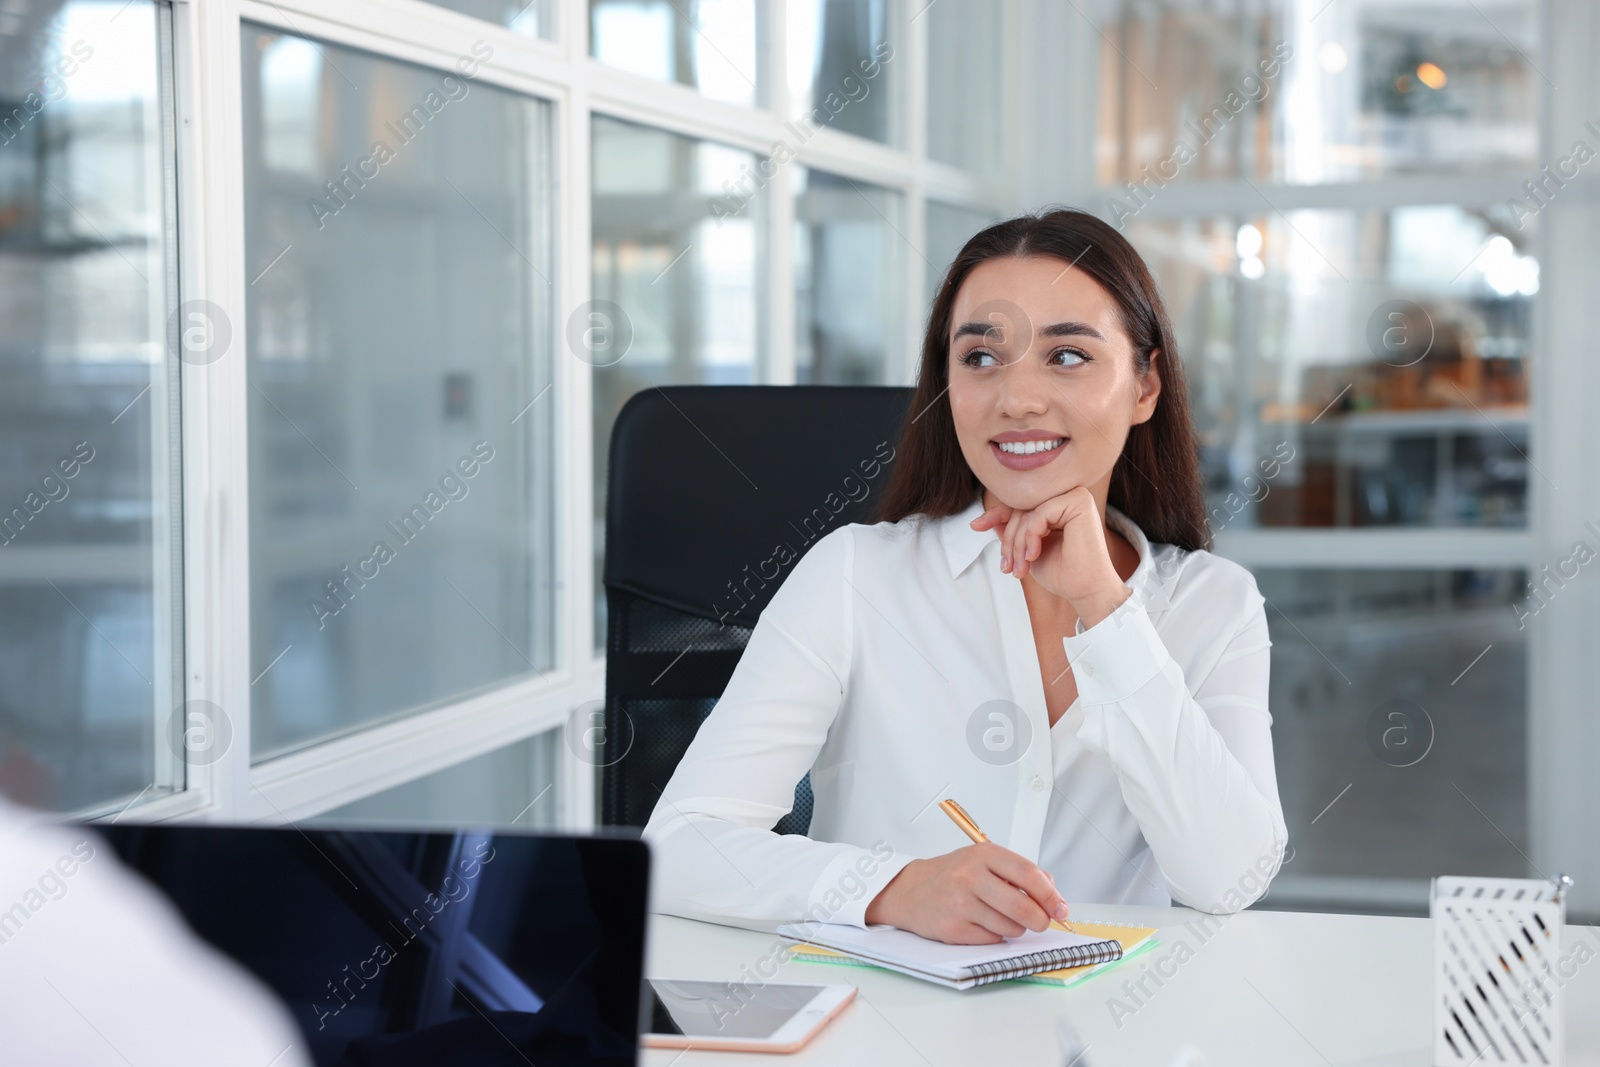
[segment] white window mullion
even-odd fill
[[[165,276],[162,284],[150,286],[147,295],[151,321],[167,324],[167,332],[150,390],[150,437],[152,508],[152,582],[154,720],[149,742],[153,747],[152,797],[186,789],[187,773],[182,751],[174,742],[173,712],[184,703],[182,587],[183,583],[182,501],[177,496],[182,487],[180,367],[170,348],[174,326],[172,315],[184,292],[179,275],[182,259],[178,238],[178,179],[175,161],[177,89],[174,83],[176,41],[170,4],[157,7],[159,19],[157,75],[161,88],[162,151],[144,181],[163,188],[163,229]]]
[[[1024,124],[1021,104],[1024,96],[1021,65],[1008,62],[1002,75],[1001,96],[1001,116],[996,120],[1003,124],[1002,147],[1003,160],[1001,186],[996,192],[1004,207],[1003,215],[1012,215],[1034,207],[1021,202],[1017,192],[1021,186],[1020,165],[1020,146],[1031,134]],[[1003,56],[1021,56],[1026,43],[1021,0],[1007,0],[1004,9]],[[1059,49],[1061,41],[1053,44]]]
[[[768,260],[765,291],[766,363],[758,380],[771,384],[793,384],[796,380],[796,283],[794,257],[795,210],[792,177],[795,160],[780,166],[766,189],[768,208],[766,215]],[[765,110],[779,128],[789,113],[787,65],[787,23],[782,0],[771,0],[765,6],[765,20],[760,25],[766,99]]]
[[[480,65],[473,81],[543,98],[553,98],[565,92],[571,83],[576,63],[569,63],[557,45],[524,37],[499,26],[443,12],[451,17],[436,25],[432,20],[405,17],[357,19],[349,8],[366,9],[370,0],[334,0],[310,10],[296,10],[292,4],[266,0],[227,0],[238,19],[275,27],[288,34],[363,50],[388,59],[449,71],[460,57],[471,55],[473,46],[482,42],[494,50],[492,56]],[[236,56],[229,61],[234,71],[240,67]]]
[[[1073,206],[1092,210],[1097,185],[1094,158],[1097,118],[1099,50],[1101,42],[1092,26],[1071,5],[1025,5],[1019,15],[1021,48],[1011,66],[1021,91],[1017,100],[1017,126],[1024,132],[1015,147],[1016,177],[1011,196],[1026,210],[1037,210],[1049,204]]]
[[[925,310],[932,295],[926,292],[929,268],[926,229],[926,189],[928,94],[927,0],[911,0],[897,5],[904,43],[904,64],[897,73],[897,86],[905,138],[904,142],[914,166],[903,195],[904,217],[899,224],[909,249],[903,259],[904,291],[901,353],[896,366],[890,367],[891,383],[913,385],[918,374]]]
[[[791,179],[794,162],[777,168],[764,193],[769,200],[766,214],[768,261],[764,272],[766,281],[762,302],[765,306],[765,366],[758,369],[758,380],[766,384],[786,385],[795,383],[797,362],[796,339],[796,278],[794,258],[794,239],[796,216]]]
[[[251,662],[246,342],[247,265],[242,262],[244,242],[239,19],[236,4],[174,4],[180,222],[180,301],[205,300],[215,306],[231,337],[223,355],[204,365],[182,363],[185,596],[185,699],[209,701],[220,709],[229,737],[219,753],[190,754],[187,803],[140,812],[142,819],[202,810],[206,817],[229,820],[253,817],[254,806],[248,792],[251,751]]]
[[[762,96],[760,106],[780,123],[787,117],[790,105],[788,87],[787,50],[787,21],[784,0],[761,0],[761,11],[757,26],[761,73],[758,79]]]
[[[1535,309],[1535,361],[1531,373],[1531,455],[1540,476],[1528,479],[1533,552],[1528,562],[1530,580],[1542,583],[1561,570],[1571,574],[1577,541],[1595,547],[1594,525],[1600,524],[1600,482],[1593,474],[1593,408],[1600,391],[1600,372],[1593,357],[1591,304],[1600,279],[1592,238],[1600,219],[1592,188],[1563,190],[1538,218],[1541,283]],[[1592,816],[1600,806],[1600,780],[1592,771],[1600,752],[1600,732],[1591,709],[1600,676],[1593,650],[1600,645],[1600,582],[1583,575],[1560,586],[1542,585],[1547,602],[1529,622],[1527,771],[1531,860],[1537,873],[1569,872],[1576,882],[1569,908],[1580,915],[1600,915],[1600,825]],[[1572,141],[1600,109],[1600,77],[1592,60],[1600,43],[1600,13],[1586,0],[1552,0],[1542,5],[1543,64],[1541,157],[1550,160],[1569,152]]]
[[[566,651],[564,660],[576,674],[579,686],[571,705],[604,698],[604,655],[594,650],[593,630],[595,613],[593,470],[600,458],[591,454],[593,408],[592,391],[593,368],[569,352],[565,329],[568,317],[592,298],[591,142],[592,120],[589,68],[584,62],[574,62],[571,91],[558,110],[557,165],[561,211],[558,238],[563,277],[558,284],[556,374],[566,432],[562,434],[564,486],[558,498],[562,503],[566,554],[560,571],[567,583],[561,599]],[[560,796],[558,806],[562,827],[582,831],[593,827],[597,818],[594,770],[578,759],[563,739],[556,753]],[[569,0],[563,9],[566,41],[577,60],[588,50],[587,0]]]
[[[396,45],[450,49],[457,40],[483,40],[494,46],[496,63],[516,62],[543,69],[563,68],[568,62],[560,39],[548,40],[520,34],[500,24],[462,14],[425,0],[413,3],[393,0],[229,0],[246,19],[283,25],[288,31],[305,36],[322,36],[341,41],[340,29],[375,38],[384,38]],[[575,23],[581,33],[587,26],[587,4],[566,5],[556,18],[557,33],[565,33],[569,20],[567,8],[575,7],[585,14]],[[373,49],[387,55],[399,55],[380,44]],[[583,58],[582,50],[574,53],[574,58]]]
[[[576,65],[582,63],[590,52],[589,24],[589,0],[558,0],[559,12],[556,19],[556,42],[563,51],[569,63]]]

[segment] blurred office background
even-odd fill
[[[1600,915],[1600,848],[1596,848],[1600,585],[1576,544],[1600,554],[1600,486],[1592,472],[1600,389],[1587,323],[1597,279],[1600,16],[1578,0],[933,0],[10,0],[0,11],[0,794],[64,812],[129,818],[360,819],[585,827],[595,819],[594,774],[575,739],[603,691],[606,446],[617,410],[637,390],[664,383],[910,383],[929,300],[956,249],[988,221],[1053,203],[1084,207],[1119,225],[1150,262],[1169,300],[1191,384],[1219,552],[1251,568],[1269,602],[1278,776],[1294,850],[1268,904],[1419,913],[1433,874],[1576,874],[1579,910]]]

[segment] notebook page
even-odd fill
[[[808,922],[779,926],[778,935],[823,946],[894,966],[912,969],[954,980],[966,978],[1002,960],[1082,946],[1101,945],[1113,951],[1121,948],[1117,943],[1053,928],[1040,932],[1026,931],[1021,936],[990,945],[950,945],[893,927],[879,926],[866,929],[846,925]]]

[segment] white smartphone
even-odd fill
[[[687,1048],[782,1053],[796,1051],[854,998],[857,988],[847,985],[752,984],[647,978],[645,993],[651,998],[650,1029],[642,1038],[643,1045],[660,1048]]]

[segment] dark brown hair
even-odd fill
[[[1190,551],[1210,546],[1210,538],[1195,435],[1189,412],[1183,370],[1169,318],[1157,286],[1145,263],[1125,238],[1107,223],[1082,211],[1059,209],[1013,218],[988,227],[970,238],[952,263],[931,308],[917,381],[901,435],[891,478],[877,512],[877,520],[895,522],[919,513],[935,518],[957,514],[969,505],[982,489],[959,447],[948,397],[948,360],[953,308],[959,287],[976,266],[995,257],[1044,255],[1059,259],[1093,278],[1118,304],[1126,333],[1131,342],[1138,374],[1148,372],[1154,352],[1160,351],[1162,389],[1152,418],[1131,427],[1110,482],[1108,501],[1140,527],[1151,542],[1169,543]]]

